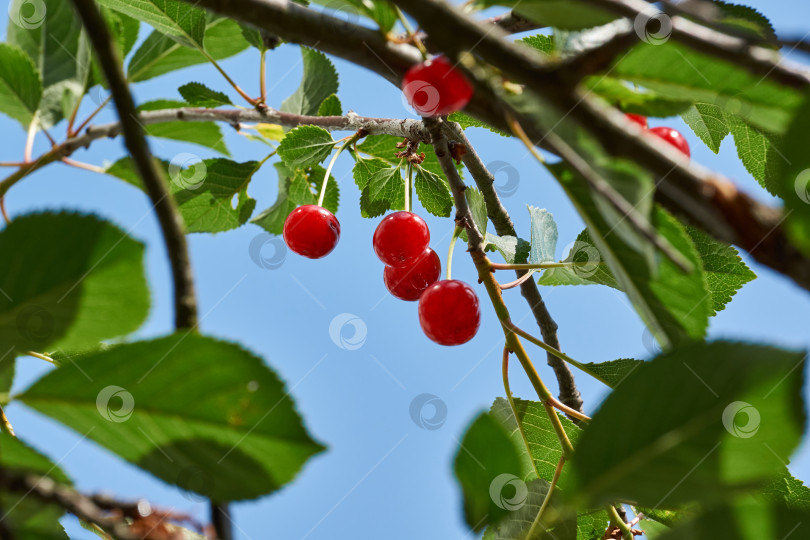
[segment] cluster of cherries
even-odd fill
[[[440,345],[458,345],[468,342],[476,333],[480,323],[480,311],[478,298],[471,286],[464,282],[450,279],[440,280],[441,264],[439,257],[429,246],[430,238],[429,228],[423,219],[412,212],[399,211],[385,217],[376,228],[373,238],[373,248],[379,259],[386,265],[383,274],[385,286],[392,295],[406,301],[419,301],[418,309],[420,324],[427,337]]]
[[[676,148],[688,157],[690,157],[690,149],[688,143],[683,135],[678,131],[672,128],[666,127],[657,127],[649,128],[647,118],[644,116],[630,113],[626,113],[626,117],[633,122],[638,124],[646,131],[664,140]]]
[[[428,338],[441,345],[461,345],[474,337],[480,324],[480,311],[478,297],[470,285],[461,281],[449,279],[440,280],[441,264],[439,257],[429,246],[430,238],[429,228],[423,219],[412,212],[398,211],[385,217],[376,228],[373,238],[373,248],[378,257],[385,265],[383,280],[388,291],[397,298],[408,301],[419,301],[418,312],[421,326]],[[293,210],[286,219],[283,228],[283,238],[289,249],[297,254],[313,259],[325,258],[336,246],[340,236],[340,225],[337,219],[329,210],[317,205],[304,205]]]

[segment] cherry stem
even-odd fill
[[[333,156],[326,170],[319,195],[317,206],[323,206],[323,201],[324,201],[329,177],[339,155],[350,145],[360,137],[357,133],[340,141],[347,141],[338,148],[337,152]]]
[[[413,166],[411,162],[408,162],[406,173],[405,183],[404,202],[404,210],[410,212],[410,185],[412,174]]]
[[[397,13],[397,16],[404,28],[406,33],[420,52],[425,60],[429,55],[427,50],[416,32],[399,7],[395,6],[394,7]]]
[[[236,92],[252,106],[256,106],[259,102],[258,100],[252,98],[238,86],[234,80],[227,74],[210,54],[201,47],[196,47],[226,80]]]
[[[585,261],[577,262],[573,261],[571,262],[558,262],[536,263],[519,263],[513,264],[491,263],[491,268],[494,270],[531,270],[540,269],[561,268],[575,266],[585,266],[595,264],[590,261]]]
[[[266,52],[263,48],[260,52],[260,96],[259,103],[266,103]]]
[[[451,272],[453,255],[457,238],[458,238],[462,230],[461,226],[456,225],[450,243],[448,250],[447,260],[446,279],[449,280],[451,279]]]
[[[24,150],[24,155],[23,159],[25,163],[30,163],[32,160],[32,154],[34,141],[36,133],[37,119],[37,115],[35,114],[29,126],[25,145]]]
[[[530,447],[528,438],[525,433],[522,422],[519,419],[516,406],[511,391],[508,377],[509,359],[510,350],[506,345],[503,351],[502,374],[505,393],[520,433],[527,451],[530,451]],[[536,475],[539,477],[539,472],[533,459],[529,459]]]
[[[506,290],[518,287],[519,286],[530,278],[532,274],[531,272],[527,272],[526,274],[515,280],[506,284],[500,285],[501,290]]]

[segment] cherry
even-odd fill
[[[648,129],[648,121],[645,116],[631,113],[626,113],[627,119],[639,125],[644,129]]]
[[[317,205],[304,205],[296,208],[287,216],[283,226],[283,237],[286,244],[294,253],[313,259],[322,258],[331,252],[337,245],[340,235],[340,225],[337,219],[329,210]]]
[[[395,267],[404,267],[410,265],[423,255],[429,244],[430,238],[429,228],[423,219],[414,213],[403,211],[399,211],[385,217],[378,225],[373,236],[373,245],[375,253],[384,264]]]
[[[442,54],[410,68],[402,80],[402,89],[407,102],[422,116],[436,116],[445,115],[463,109],[470,100],[473,94],[473,87],[464,75],[459,70],[455,69],[449,60]]]
[[[415,301],[419,299],[424,290],[438,280],[441,273],[441,263],[438,255],[430,248],[426,248],[425,253],[409,266],[397,268],[397,267],[386,266],[383,274],[385,286],[392,295],[402,300],[409,301]]]
[[[419,300],[418,312],[421,326],[428,338],[441,345],[459,345],[465,343],[474,337],[480,324],[480,313],[478,297],[472,287],[466,283],[456,280],[443,280],[435,283],[425,290]]]
[[[675,147],[688,157],[690,157],[690,149],[688,143],[683,135],[678,131],[672,128],[666,127],[653,127],[649,131]]]

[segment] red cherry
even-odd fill
[[[399,268],[386,266],[384,270],[384,282],[387,289],[393,296],[406,301],[415,301],[419,299],[424,290],[438,280],[441,273],[441,263],[438,255],[430,248],[426,248],[425,253],[411,265]]]
[[[683,135],[677,130],[667,127],[653,127],[649,131],[675,147],[688,157],[690,157],[690,149],[688,143]]]
[[[373,244],[374,250],[381,261],[388,266],[399,267],[409,266],[423,255],[429,244],[430,238],[429,228],[423,219],[414,213],[403,211],[399,211],[385,217],[376,228],[373,238]]]
[[[630,113],[626,113],[627,119],[639,125],[644,129],[648,129],[648,121],[646,116]]]
[[[305,205],[295,208],[287,217],[283,226],[283,237],[286,244],[294,253],[313,259],[322,258],[331,252],[337,245],[340,235],[340,225],[337,219],[329,210],[317,205]]]
[[[421,327],[428,338],[441,345],[459,345],[465,343],[474,337],[480,324],[480,313],[478,297],[471,286],[461,281],[455,280],[443,280],[435,283],[425,290],[420,298],[418,309]]]
[[[411,67],[405,75],[402,82],[402,90],[407,101],[420,115],[429,117],[444,115],[463,109],[470,100],[473,94],[473,87],[464,75],[451,64],[446,57],[440,55]]]

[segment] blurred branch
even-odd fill
[[[494,24],[501,28],[503,31],[511,34],[524,32],[541,28],[544,26],[536,23],[518,14],[513,10],[506,13],[486,20],[487,23]]]
[[[655,199],[685,222],[698,226],[719,240],[737,245],[746,250],[758,261],[788,276],[805,289],[810,290],[810,260],[791,243],[782,225],[785,217],[781,210],[760,203],[740,191],[727,179],[693,162],[686,162],[676,150],[645,136],[627,122],[622,113],[591,97],[587,89],[566,86],[564,79],[547,85],[535,74],[527,74],[511,68],[523,62],[526,51],[511,52],[511,45],[462,15],[445,3],[432,0],[395,0],[412,14],[428,33],[433,33],[433,44],[454,55],[474,48],[477,54],[493,66],[508,68],[510,77],[565,113],[565,117],[586,129],[597,138],[609,154],[629,159],[653,173],[657,177]],[[476,81],[476,94],[480,89],[489,101],[490,117],[499,113],[502,117],[491,120],[482,119],[498,129],[510,131],[504,119],[509,113],[518,121],[535,144],[552,150],[546,137],[551,126],[544,126],[531,114],[514,110],[493,92],[485,80],[470,74]],[[503,41],[499,44],[486,45],[491,41]],[[601,0],[605,2],[622,2],[618,0]]]
[[[146,501],[127,502],[114,499],[104,495],[85,495],[69,486],[56,483],[51,478],[18,472],[10,472],[0,470],[0,485],[4,490],[22,493],[24,497],[32,496],[44,502],[54,504],[83,521],[96,525],[104,532],[119,540],[171,540],[177,538],[176,528],[170,521],[192,521],[189,516],[156,510]],[[0,523],[6,524],[4,519],[0,519]]]

